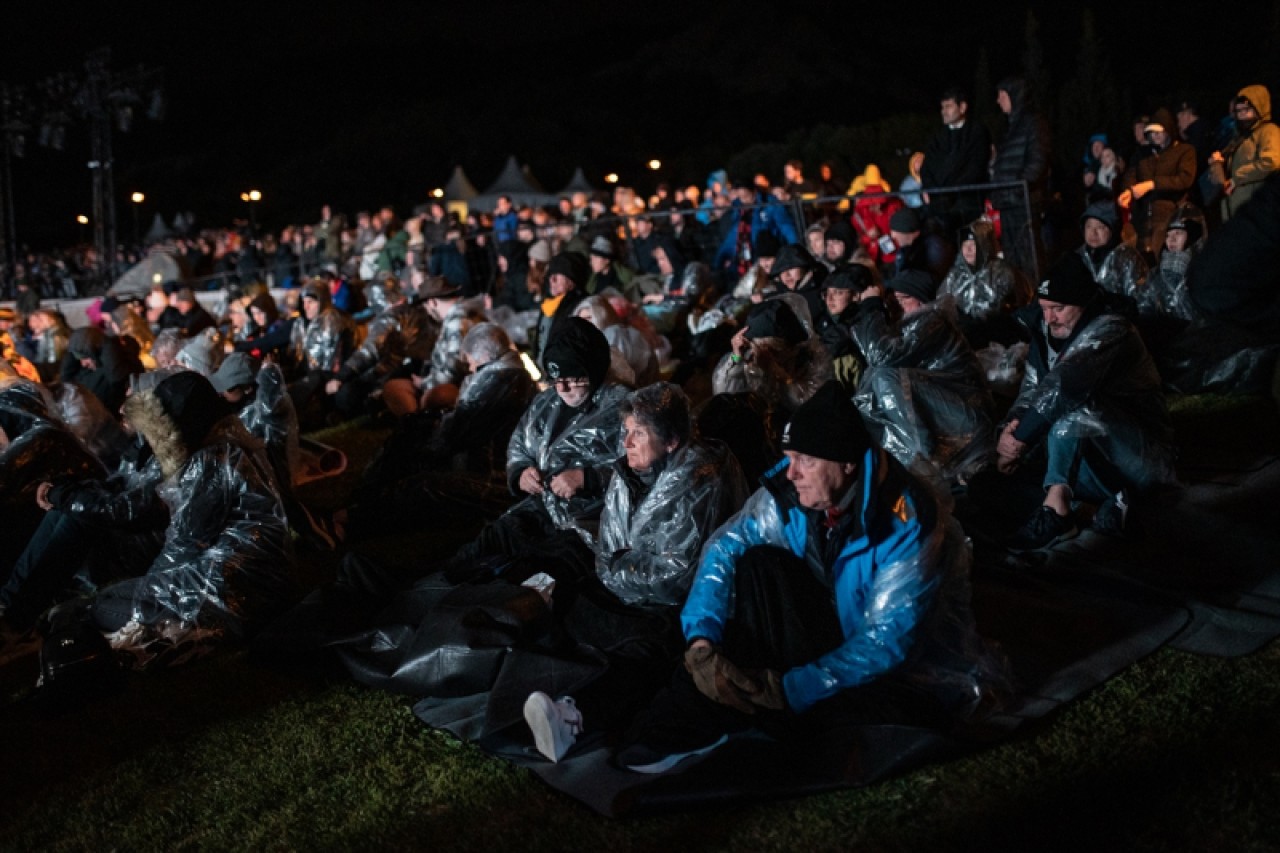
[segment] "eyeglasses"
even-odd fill
[[[557,390],[566,392],[573,390],[589,387],[590,383],[589,379],[559,379],[553,380],[552,384]]]

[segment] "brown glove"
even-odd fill
[[[726,705],[747,714],[755,714],[752,696],[760,691],[760,685],[725,657],[715,647],[695,646],[685,652],[685,666],[700,692],[717,703]]]
[[[773,710],[784,710],[787,705],[781,674],[775,670],[767,669],[753,672],[752,676],[758,685],[758,691],[747,696],[752,703],[761,707]]]

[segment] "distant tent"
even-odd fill
[[[531,184],[525,171],[521,169],[513,155],[508,160],[501,173],[485,191],[469,200],[468,204],[473,210],[490,211],[496,207],[497,199],[504,195],[509,196],[515,205],[541,206],[554,204],[558,198]]]
[[[174,232],[167,227],[160,213],[157,212],[154,217],[153,222],[143,239],[146,244],[152,244],[160,242],[172,236]]]
[[[448,201],[460,201],[469,202],[478,195],[478,191],[465,174],[461,165],[457,165],[444,188],[444,198]]]
[[[521,173],[528,185],[539,192],[546,193],[545,188],[534,176],[529,165],[525,164],[521,169]]]
[[[150,292],[154,284],[161,284],[184,281],[186,277],[180,260],[170,252],[155,246],[144,259],[131,268],[110,287],[107,294],[118,298],[127,297],[145,298]]]
[[[595,188],[586,180],[582,167],[578,167],[567,185],[559,192],[558,196],[570,196],[576,192],[582,192],[589,195],[595,192]]]

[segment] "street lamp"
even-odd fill
[[[443,198],[445,194],[444,190],[440,188],[436,188],[431,191],[431,196],[434,198],[439,199]]]
[[[140,244],[139,232],[139,209],[146,197],[142,192],[135,191],[131,194],[130,199],[133,204],[133,234],[135,247]]]
[[[604,178],[605,182],[611,184],[616,184],[619,180],[619,176],[615,173],[609,173]]]
[[[82,214],[80,214],[75,217],[77,223],[81,226],[79,230],[81,243],[83,243],[85,239],[85,228],[89,223],[89,216]]]
[[[653,171],[658,171],[662,165],[660,160],[656,159],[651,159],[647,164],[649,169]]]
[[[242,192],[240,195],[241,200],[247,203],[249,211],[250,233],[252,237],[256,237],[256,229],[255,204],[262,200],[262,194],[259,190],[253,189],[246,192]]]

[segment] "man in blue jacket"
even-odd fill
[[[761,235],[767,232],[776,236],[781,245],[796,243],[799,239],[795,226],[787,209],[773,197],[761,192],[748,180],[735,184],[733,203],[726,214],[725,235],[714,261],[714,266],[727,284],[735,283],[753,264],[757,255],[757,244]]]
[[[982,698],[978,672],[986,659],[971,622],[963,538],[927,488],[872,442],[847,392],[830,381],[796,411],[782,438],[786,458],[765,475],[763,487],[707,543],[680,621],[688,645],[683,667],[632,728],[618,763],[638,772],[664,772],[683,759],[716,748],[733,733],[753,727],[775,737],[810,736],[822,730],[824,721],[940,726],[975,707]]]

